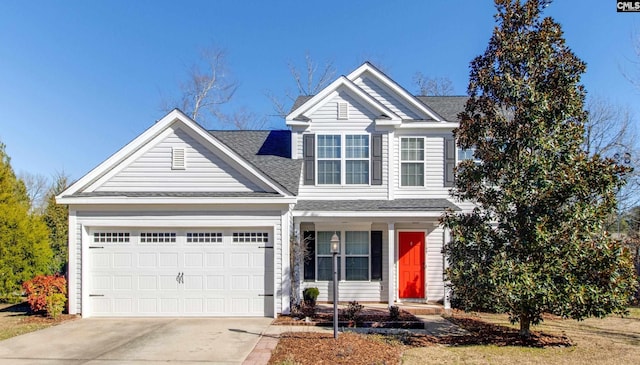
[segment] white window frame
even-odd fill
[[[314,151],[316,171],[315,181],[317,186],[371,186],[371,157],[372,153],[371,148],[371,134],[364,132],[362,133],[347,133],[337,134],[333,133],[323,134],[316,134],[315,139],[315,151]],[[319,165],[319,161],[339,161],[340,165],[340,182],[335,184],[321,183],[319,181],[320,170]],[[340,158],[328,158],[324,157],[320,158],[318,152],[320,147],[319,140],[323,136],[338,136],[340,139]],[[347,161],[366,161],[367,171],[367,179],[366,183],[347,183]],[[359,136],[366,137],[367,158],[355,157],[347,158],[347,136]]]
[[[464,149],[460,147],[456,146],[456,165],[461,162],[465,160],[470,160],[474,162],[476,164],[480,164],[481,162],[482,161],[474,156],[475,150],[475,148]],[[468,155],[470,152],[471,156],[469,157]],[[461,157],[464,153],[465,157]]]
[[[93,231],[92,234],[92,243],[109,244],[130,244],[132,236],[130,232],[126,231]]]
[[[426,185],[426,157],[427,142],[425,136],[403,136],[399,138],[398,153],[399,172],[398,177],[398,185],[400,188],[409,189],[424,188]],[[423,172],[422,177],[422,185],[403,185],[402,178],[402,167],[404,163],[409,164],[422,164],[422,168]],[[423,160],[403,160],[402,155],[402,142],[407,139],[411,139],[422,140],[423,146],[422,150],[423,154]]]

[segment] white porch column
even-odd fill
[[[443,253],[443,274],[444,295],[443,302],[445,310],[451,310],[451,289],[448,281],[444,279],[445,275],[445,271],[448,267],[448,258],[444,251],[444,246],[447,245],[451,238],[450,230],[445,227],[444,230]]]
[[[295,299],[299,301],[302,297],[302,277],[303,273],[304,257],[303,258],[303,263],[299,262],[299,257],[294,257],[294,261],[293,265],[289,270],[296,270],[295,275],[291,276],[296,280],[292,284],[292,290],[296,290],[296,294],[292,293]],[[300,222],[295,218],[292,220],[294,221],[293,226],[294,239],[297,245],[301,245],[300,244],[303,239],[304,241],[303,232],[301,232]],[[300,304],[299,302],[294,304]]]
[[[291,280],[292,276],[290,270],[293,270],[290,266],[290,237],[291,233],[290,216],[290,210],[286,212],[282,212],[280,225],[281,229],[281,258],[280,275],[275,275],[277,281],[281,282],[279,286],[276,281],[273,289],[277,291],[281,287],[281,302],[280,300],[281,313],[286,314],[290,313]],[[277,316],[277,306],[274,309],[274,317]],[[274,292],[274,300],[277,296]],[[274,269],[276,266],[276,262],[274,262]],[[274,254],[274,261],[276,258]]]
[[[392,306],[395,305],[395,299],[397,290],[396,287],[395,264],[395,223],[389,223],[388,226],[388,267],[387,277],[388,279],[388,306]]]

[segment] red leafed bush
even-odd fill
[[[30,280],[23,283],[23,289],[25,290],[30,307],[33,312],[46,312],[49,317],[56,317],[61,314],[66,302],[67,288],[66,278],[56,275],[39,275]]]

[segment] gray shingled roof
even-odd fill
[[[229,147],[271,179],[292,194],[297,195],[302,164],[302,160],[297,160],[291,159],[291,132],[286,130],[276,130],[274,131],[210,131],[211,134]]]
[[[399,199],[395,200],[304,200],[298,201],[294,209],[297,211],[390,211],[396,210],[400,211],[442,211],[447,208],[455,210],[461,210],[456,205],[445,199]]]
[[[299,107],[303,104],[309,100],[314,96],[312,95],[302,95],[298,96],[294,102],[294,103],[289,112],[290,113],[297,109]]]
[[[73,194],[77,197],[114,197],[147,198],[164,197],[187,198],[215,198],[238,197],[277,197],[282,195],[277,193],[263,192],[131,192],[109,191],[103,191],[99,192],[84,192]]]
[[[469,97],[467,96],[417,96],[418,99],[448,121],[457,121],[459,112],[464,111],[466,102]]]

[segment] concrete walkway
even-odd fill
[[[329,327],[307,326],[288,326],[273,325],[269,326],[252,351],[242,364],[245,365],[267,365],[270,358],[272,351],[276,348],[280,334],[287,332],[319,332],[333,334],[333,328]],[[416,315],[424,324],[424,329],[356,328],[341,328],[340,331],[348,331],[362,333],[369,333],[373,332],[382,333],[391,333],[395,334],[404,333],[408,333],[429,335],[438,337],[448,335],[458,336],[468,334],[468,332],[439,315]]]

